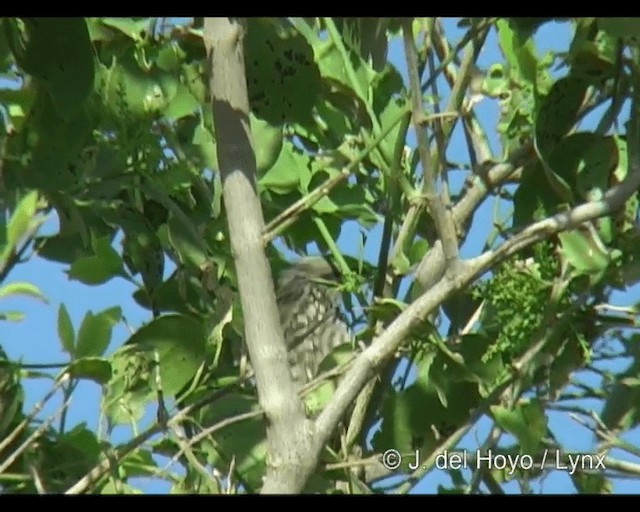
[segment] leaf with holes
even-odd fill
[[[83,18],[24,18],[24,51],[15,53],[18,64],[27,72],[41,80],[49,92],[57,114],[61,119],[68,121],[74,118],[81,110],[93,87],[94,77],[93,51],[86,23]]]
[[[25,168],[21,176],[24,186],[32,188],[38,188],[44,191],[63,191],[77,184],[79,176],[78,171],[81,152],[88,142],[91,134],[91,127],[87,116],[83,110],[73,117],[68,119],[61,118],[57,113],[48,94],[40,93],[36,99],[32,108],[30,121],[30,129],[27,139],[26,158],[29,163]]]
[[[248,93],[252,111],[259,117],[275,125],[279,125],[285,121],[303,121],[311,119],[311,110],[320,92],[320,76],[316,63],[313,49],[307,42],[304,37],[287,24],[281,26],[279,19],[249,18],[244,44]]]

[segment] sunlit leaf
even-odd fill
[[[111,364],[105,359],[94,357],[85,357],[74,360],[65,370],[72,378],[83,379],[88,379],[102,385],[107,383],[111,377]]]
[[[12,282],[0,287],[0,299],[15,295],[21,295],[35,298],[45,303],[48,302],[46,298],[42,293],[38,287],[30,283],[24,282]]]
[[[98,356],[103,355],[107,348],[111,339],[112,331],[113,326],[120,321],[122,313],[121,308],[116,306],[105,310],[96,314],[89,312],[85,315],[78,331],[77,342],[74,352],[74,357],[77,359],[85,357]]]
[[[74,354],[75,336],[74,328],[65,305],[61,303],[58,310],[57,329],[58,327],[58,337],[61,343],[63,350],[70,354]]]

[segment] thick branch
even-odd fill
[[[262,493],[295,493],[302,489],[315,464],[308,456],[308,439],[312,432],[313,424],[307,420],[290,375],[282,329],[280,323],[271,271],[262,241],[264,220],[256,185],[256,165],[251,140],[243,48],[243,28],[237,20],[229,18],[205,18],[204,39],[210,62],[210,92],[218,153],[218,162],[223,184],[223,194],[236,270],[244,321],[246,342],[256,379],[260,404],[266,414],[268,447],[267,470]]]

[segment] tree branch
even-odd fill
[[[248,94],[246,84],[243,43],[244,29],[238,20],[230,18],[206,18],[204,24],[204,40],[210,64],[210,92],[218,153],[218,162],[222,180],[224,198],[245,326],[245,337],[257,384],[259,402],[266,414],[268,451],[267,468],[262,493],[300,492],[317,462],[308,457],[308,438],[313,435],[313,423],[306,419],[302,403],[298,397],[289,370],[286,349],[279,317],[270,265],[264,250],[262,235],[264,220],[256,185],[256,163],[251,141]]]
[[[456,231],[452,216],[447,210],[441,198],[436,191],[436,177],[432,166],[427,135],[422,122],[423,110],[420,83],[418,73],[417,52],[415,46],[411,19],[403,19],[403,38],[408,70],[411,93],[412,111],[412,120],[416,134],[424,182],[424,193],[431,214],[434,220],[438,236],[442,243],[446,265],[446,270],[455,273],[455,267],[458,261],[458,242],[456,236]]]
[[[464,226],[476,209],[494,187],[504,181],[523,165],[531,154],[531,146],[527,144],[511,155],[508,161],[494,165],[483,174],[477,173],[473,175],[472,183],[463,196],[452,209],[454,221],[457,226]],[[421,286],[423,290],[427,290],[432,286],[443,276],[445,268],[445,260],[441,243],[438,240],[418,265],[416,272],[416,280]]]
[[[624,203],[640,187],[640,167],[636,152],[629,150],[629,171],[625,179],[618,185],[609,190],[600,201],[592,201],[533,224],[526,228],[495,250],[490,250],[462,265],[457,275],[450,277],[446,275],[402,312],[379,337],[375,338],[372,344],[360,354],[354,362],[352,368],[345,376],[331,400],[316,421],[318,438],[325,443],[344,411],[355,398],[368,379],[373,376],[382,363],[393,354],[414,327],[421,322],[432,311],[455,293],[471,283],[480,275],[518,251],[559,232],[577,227],[584,223],[611,213],[622,207]]]

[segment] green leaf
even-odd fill
[[[343,183],[333,188],[329,194],[323,197],[313,206],[313,210],[319,213],[330,213],[346,219],[356,219],[365,226],[374,224],[378,219],[369,205],[373,202],[368,190],[363,186],[356,184]],[[338,172],[334,170],[321,170],[314,173],[311,181],[308,186],[309,190],[313,190],[320,186],[329,179],[335,177]]]
[[[96,437],[96,434],[87,428],[86,424],[81,423],[69,431],[52,438],[44,438],[42,444],[42,451],[37,452],[42,459],[41,475],[48,484],[47,491],[61,494],[99,463],[103,447]]]
[[[164,113],[164,116],[171,121],[174,121],[190,115],[199,109],[200,104],[196,98],[191,93],[185,85],[179,85],[173,98],[169,103]]]
[[[416,239],[409,250],[408,258],[411,265],[414,265],[418,263],[422,260],[429,248],[429,242],[423,239]]]
[[[266,171],[272,167],[277,160],[283,145],[283,130],[282,126],[276,126],[272,125],[266,121],[256,118],[252,112],[250,116],[253,144],[254,144],[257,170],[259,176],[263,175]]]
[[[554,192],[566,202],[574,203],[574,194],[571,185],[549,164],[551,155],[553,151],[574,126],[577,121],[577,115],[586,95],[588,83],[583,77],[570,75],[557,81],[546,96],[542,96],[539,105],[535,126],[535,142],[543,170]]]
[[[116,119],[131,118],[142,120],[148,120],[165,113],[178,94],[180,84],[178,77],[173,74],[163,72],[155,68],[151,70],[142,70],[131,56],[127,56],[116,62],[115,59],[110,68],[103,66],[99,68],[100,78],[98,91],[102,98],[105,106]],[[188,91],[184,90],[180,101],[188,101]],[[174,108],[178,109],[180,105],[176,104]]]
[[[537,160],[524,167],[520,186],[517,189],[514,196],[514,212],[513,219],[514,227],[520,227],[527,226],[533,221],[540,220],[554,213],[556,213],[561,201],[557,194],[552,193],[549,182],[544,172],[542,163]]]
[[[489,358],[484,357],[493,342],[492,338],[478,334],[468,334],[463,337],[459,352],[464,361],[464,367],[461,367],[462,373],[460,376],[461,380],[466,380],[477,381],[481,383],[484,389],[491,389],[493,385],[504,370],[504,364],[499,354],[495,354]]]
[[[146,182],[143,187],[145,193],[163,206],[170,214],[168,226],[169,228],[169,239],[180,255],[182,261],[191,263],[200,270],[207,260],[207,249],[200,235],[190,218],[174,200],[161,188],[150,182]]]
[[[593,495],[602,494],[611,494],[613,491],[613,484],[605,475],[589,473],[577,470],[570,475],[577,491],[581,494]]]
[[[119,467],[122,475],[128,478],[135,477],[153,476],[157,474],[158,467],[153,458],[153,452],[139,448],[125,457],[120,462]]]
[[[491,406],[491,411],[496,421],[500,427],[514,435],[517,439],[523,453],[528,454],[535,453],[547,431],[547,420],[541,404],[536,400],[518,405],[513,410],[509,410],[501,406]]]
[[[0,299],[13,295],[23,295],[35,298],[45,303],[49,303],[46,298],[39,289],[38,287],[30,283],[24,282],[12,282],[0,288]]]
[[[383,297],[384,298],[376,298],[374,303],[369,307],[369,311],[378,319],[385,322],[392,322],[400,313],[406,309],[407,305],[404,303],[396,299]]]
[[[26,315],[22,312],[16,311],[3,311],[5,312],[0,312],[0,320],[3,320],[13,322],[18,322],[23,320],[25,316]]]
[[[74,351],[75,337],[75,332],[67,310],[63,302],[59,305],[57,325],[58,333],[58,337],[61,343],[63,350],[69,354],[72,355]]]
[[[217,148],[215,138],[212,133],[208,130],[204,124],[200,123],[194,128],[193,133],[192,144],[197,156],[203,167],[213,170],[218,169],[217,154]]]
[[[162,70],[170,73],[177,71],[181,68],[182,64],[186,57],[186,54],[175,41],[169,41],[159,49],[157,57],[154,59],[157,66]]]
[[[147,360],[130,351],[119,349],[111,358],[112,377],[105,387],[101,407],[110,425],[127,424],[140,420],[144,413],[146,404],[156,396],[151,386],[155,383],[155,375],[151,366]]]
[[[103,237],[101,238],[94,238],[92,245],[94,251],[94,255],[79,258],[73,262],[68,272],[69,277],[77,280],[89,285],[98,285],[104,283],[110,279],[119,275],[123,275],[123,271],[122,261],[119,254],[110,244],[110,237]]]
[[[496,23],[501,47],[506,57],[509,65],[521,76],[535,88],[537,81],[537,62],[535,45],[533,41],[530,37],[532,33],[527,29],[523,30],[519,25],[512,20],[508,21],[500,19]]]
[[[602,18],[596,18],[598,27],[612,36],[617,37],[625,38],[627,37],[636,38],[640,30],[640,19],[633,17],[604,17]]]
[[[11,49],[8,42],[6,33],[7,31],[6,25],[0,24],[0,70],[4,71],[10,66],[12,59]]]
[[[70,120],[80,112],[93,87],[94,77],[93,51],[86,23],[83,18],[25,18],[24,23],[26,28],[24,56],[16,56],[19,64],[26,71],[41,80],[49,92],[58,116],[64,120]]]
[[[106,26],[117,30],[125,35],[135,41],[142,41],[147,33],[150,26],[150,22],[148,18],[126,18],[103,18],[99,21]]]
[[[398,275],[405,275],[409,272],[411,265],[410,261],[407,257],[402,251],[397,251],[395,258],[391,262],[391,264]]]
[[[175,249],[183,263],[187,263],[198,269],[202,269],[204,264],[208,261],[207,252],[206,248],[203,243],[202,237],[196,236],[196,233],[191,223],[186,224],[187,218],[179,217],[172,215],[168,224],[168,237],[172,247]]]
[[[609,187],[609,181],[614,172],[618,167],[619,158],[618,147],[613,137],[601,137],[585,147],[585,153],[578,169],[577,184],[578,190],[583,198],[587,200],[600,200]]]
[[[244,45],[248,92],[251,108],[256,116],[269,122],[274,125],[279,125],[286,121],[304,121],[311,118],[311,111],[321,89],[320,75],[315,60],[314,51],[304,38],[285,21],[274,18],[249,18]]]
[[[328,402],[335,391],[337,384],[335,379],[331,379],[326,381],[309,393],[303,398],[307,413],[311,416],[314,416],[321,411]],[[323,359],[318,368],[317,375],[327,372],[344,364],[351,360],[353,356],[353,347],[351,343],[346,343],[337,347]]]
[[[74,116],[64,118],[58,115],[48,94],[44,93],[39,93],[34,101],[29,122],[30,129],[27,137],[24,157],[28,163],[21,175],[21,179],[27,188],[38,188],[44,191],[64,191],[77,185],[81,170],[81,153],[89,142],[91,134],[91,125],[87,114],[83,109]]]
[[[345,47],[346,53],[342,53],[340,49],[329,39],[318,44],[315,49],[317,54],[323,56],[318,62],[319,69],[323,78],[333,80],[345,87],[352,94],[365,104],[370,100],[366,97],[370,86],[376,76],[376,72],[368,65],[353,51]],[[353,67],[353,75],[347,72],[348,67]]]
[[[374,69],[381,71],[387,62],[387,28],[391,22],[391,18],[371,17],[360,17],[356,18],[336,18],[335,21],[337,27],[340,31],[345,42],[348,46],[367,62],[370,62]]]
[[[426,456],[427,447],[433,448],[437,442],[434,434],[429,426],[445,416],[444,408],[434,391],[421,386],[414,385],[401,392],[390,393],[384,402],[382,414],[383,422],[380,430],[374,434],[372,442],[375,451],[382,453],[389,449],[394,449],[404,454],[413,453],[416,449],[423,450]],[[405,462],[404,470],[408,469]]]
[[[0,101],[6,109],[6,113],[9,117],[6,128],[12,129],[18,132],[22,132],[26,122],[37,93],[36,88],[30,88],[26,89],[22,89],[14,90],[10,89],[0,90]]]
[[[27,234],[32,226],[33,220],[37,210],[38,198],[38,191],[32,191],[21,198],[11,216],[7,229],[7,237],[8,247],[15,248],[19,243]]]
[[[173,395],[179,392],[182,388],[194,375],[203,360],[205,345],[203,326],[199,321],[191,317],[180,315],[167,315],[155,319],[135,332],[125,344],[126,350],[143,357],[148,361],[155,361],[156,352],[159,359],[160,375],[164,393],[168,395]]]
[[[121,308],[117,306],[105,310],[94,315],[92,312],[87,312],[82,322],[78,332],[77,343],[74,354],[75,359],[86,357],[97,356],[103,355],[107,348],[111,339],[112,330],[113,326],[121,320],[122,314]]]
[[[569,75],[556,81],[547,95],[541,98],[535,126],[537,147],[543,156],[547,156],[553,147],[569,132],[576,122],[576,116],[586,95],[588,84],[583,78]]]
[[[311,174],[309,170],[310,166],[310,161],[309,157],[296,148],[291,142],[285,140],[278,158],[271,168],[259,179],[259,186],[279,194],[284,194],[296,190],[300,188],[305,189],[309,182]]]
[[[0,438],[3,438],[22,409],[24,398],[24,392],[20,382],[20,371],[18,367],[6,359],[6,355],[0,346]]]
[[[202,282],[197,279],[184,280],[177,273],[173,273],[168,279],[160,284],[156,290],[154,299],[156,307],[161,311],[170,311],[179,313],[188,314],[192,312],[195,304],[197,308],[202,308],[206,309],[207,305],[203,304],[203,298],[207,297],[207,293]],[[146,308],[151,309],[148,295],[145,290],[140,289],[135,292],[133,296],[137,303]]]
[[[610,257],[602,243],[594,231],[574,230],[567,232],[559,233],[558,236],[560,240],[563,254],[573,266],[580,272],[592,274],[597,274],[605,270],[608,266],[610,262]]]
[[[524,38],[530,38],[542,24],[552,21],[562,22],[571,18],[554,17],[556,18],[542,17],[516,17],[514,18],[509,18],[509,22],[512,27],[520,33],[521,33]]]
[[[106,359],[95,357],[84,357],[79,359],[74,360],[64,371],[69,373],[72,378],[81,379],[87,379],[95,382],[100,385],[106,384],[111,378],[112,374],[110,362]]]
[[[261,487],[265,468],[265,458],[267,454],[267,448],[264,419],[260,415],[233,424],[214,432],[211,436],[213,443],[208,443],[202,447],[208,455],[208,462],[215,467],[227,467],[231,460],[235,460],[235,469],[250,489],[256,490]],[[203,408],[200,423],[205,427],[214,425],[239,415],[259,410],[259,405],[255,397],[243,395],[238,393],[230,393],[222,397],[210,406]]]
[[[608,391],[605,404],[601,414],[602,421],[611,431],[631,429],[640,423],[640,386],[636,385],[630,385],[629,381],[629,377],[637,377],[640,373],[640,365],[636,359],[625,372],[618,376],[615,382]]]
[[[205,81],[202,66],[197,63],[190,63],[188,64],[183,64],[182,71],[183,80],[185,85],[198,103],[202,105],[206,103],[207,91],[207,85]]]

